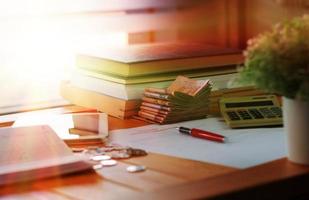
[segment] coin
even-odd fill
[[[93,165],[93,169],[96,170],[101,169],[103,166],[100,164],[96,164],[98,165]]]
[[[107,160],[111,159],[111,157],[107,155],[97,155],[90,158],[90,159],[94,161],[98,161]]]
[[[127,151],[128,154],[132,156],[143,156],[147,155],[147,152],[145,150],[133,148],[128,148]]]
[[[129,165],[126,169],[128,172],[132,173],[141,172],[146,170],[146,167],[142,165],[132,165],[130,167]]]
[[[100,162],[103,166],[113,166],[117,164],[117,161],[115,160],[104,160]]]
[[[107,147],[101,147],[101,150],[105,152],[109,152],[114,150],[114,148],[109,146]]]
[[[114,159],[121,159],[128,158],[131,156],[126,152],[117,151],[115,152],[111,152],[107,154],[109,155]]]

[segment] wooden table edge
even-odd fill
[[[234,200],[241,199],[294,199],[295,197],[305,195],[308,199],[309,195],[308,187],[309,183],[309,167],[302,165],[292,163],[285,158],[277,160],[253,167],[224,174],[218,176],[195,181],[176,186],[165,188],[157,191],[145,193],[133,198],[140,199],[218,199],[232,199]]]

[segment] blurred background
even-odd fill
[[[271,26],[280,21],[309,12],[309,0],[175,0],[12,0],[8,1],[0,0],[0,97],[0,113],[10,113],[23,110],[46,107],[50,107],[67,104],[59,95],[59,86],[60,80],[67,79],[75,62],[75,53],[81,49],[95,45],[113,46],[132,45],[179,40],[186,41],[201,41],[222,46],[245,49],[247,40],[261,32],[268,30]]]

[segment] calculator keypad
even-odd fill
[[[265,107],[266,108],[260,108],[259,111],[267,118],[275,118],[276,116],[277,115],[273,113],[270,109]]]
[[[236,110],[234,111],[235,110],[226,111],[226,113],[230,120],[234,120],[232,121],[239,120],[259,119],[270,118],[277,118],[275,117],[281,118],[282,116],[282,111],[280,107],[272,106],[274,107],[267,107],[257,108]]]
[[[256,119],[262,119],[265,117],[257,110],[259,109],[248,109],[248,110],[252,116]]]
[[[240,118],[236,112],[234,111],[228,111],[225,113],[229,116],[230,120],[240,120]]]
[[[270,109],[273,113],[277,115],[277,117],[282,117],[282,111],[280,107],[271,107]]]
[[[239,110],[237,111],[241,118],[245,120],[252,119],[252,118],[249,113],[245,110]]]

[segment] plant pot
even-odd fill
[[[283,100],[283,109],[284,129],[286,136],[287,148],[288,152],[288,156],[287,156],[289,160],[296,163],[309,165],[309,102],[306,102],[298,100],[291,99],[284,97]]]

